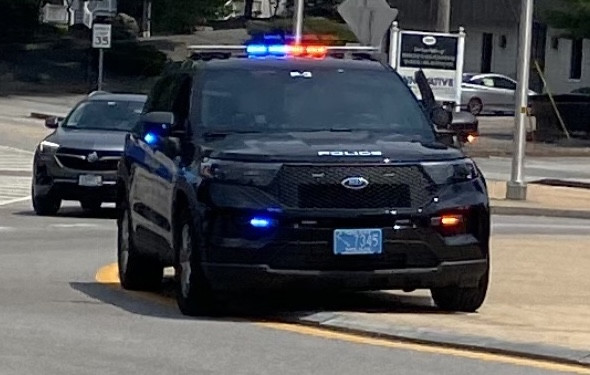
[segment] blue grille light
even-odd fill
[[[151,133],[147,133],[144,137],[144,140],[147,144],[152,145],[156,143],[157,141],[157,137],[155,134]]]
[[[256,228],[267,228],[271,226],[271,220],[267,218],[261,217],[255,217],[250,220],[250,225]]]

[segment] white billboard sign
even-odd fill
[[[400,31],[398,40],[395,65],[397,71],[405,80],[418,98],[422,97],[414,80],[415,71],[422,70],[427,78],[433,91],[436,100],[440,102],[453,102],[461,104],[461,87],[463,71],[464,47],[464,33],[454,34],[446,34],[411,31]]]

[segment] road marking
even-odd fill
[[[452,356],[465,358],[475,360],[513,365],[534,368],[545,370],[586,375],[590,374],[590,368],[572,365],[562,364],[541,360],[535,360],[504,355],[465,350],[442,347],[432,345],[408,343],[376,338],[362,336],[346,333],[336,332],[324,329],[287,323],[257,323],[257,325],[273,329],[291,332],[293,333],[341,341],[346,341],[352,343],[384,347],[401,350],[407,350],[438,355]]]
[[[24,197],[13,199],[7,200],[0,200],[0,206],[5,206],[21,202],[27,201],[31,199],[30,196],[26,196],[28,197]],[[1,196],[0,198],[1,199]]]
[[[84,223],[76,223],[74,224],[53,224],[49,225],[49,228],[95,228],[100,226],[96,224]]]
[[[536,360],[512,356],[460,349],[449,348],[435,345],[420,344],[368,337],[354,334],[337,332],[325,329],[291,323],[261,322],[251,322],[261,327],[304,335],[359,344],[367,345],[439,355],[460,357],[475,360],[527,367],[573,374],[590,375],[590,368],[579,366],[563,364],[542,360]],[[119,289],[119,283],[117,263],[113,263],[100,268],[95,275],[95,281]],[[171,298],[146,292],[130,292],[130,294],[140,296],[150,301],[167,306],[176,305]]]
[[[34,153],[28,151],[6,146],[0,146],[0,171],[17,172],[32,172],[33,158]]]
[[[31,186],[31,177],[16,176],[2,175],[2,172],[8,172],[23,171],[32,172],[32,157],[28,152],[22,151],[14,151],[15,149],[0,146],[0,206],[3,206],[23,201],[28,200],[30,196]]]

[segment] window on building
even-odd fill
[[[583,49],[583,39],[576,39],[572,41],[572,45],[570,65],[570,79],[574,79],[576,80],[581,79],[582,73]]]

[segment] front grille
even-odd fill
[[[423,206],[430,200],[434,192],[434,186],[429,178],[425,175],[420,166],[410,165],[406,166],[284,166],[279,173],[277,180],[277,191],[280,202],[287,207],[313,209],[362,209],[385,208],[415,208]],[[363,177],[369,181],[369,185],[365,189],[355,190],[348,189],[342,185],[342,181],[349,177]]]
[[[116,171],[118,167],[118,163],[122,153],[115,151],[99,151],[78,149],[66,148],[59,148],[56,154],[56,158],[64,167],[77,170],[90,171]],[[88,156],[94,152],[96,152],[99,159],[91,163],[88,159]]]
[[[338,207],[343,209],[366,208],[403,207],[411,207],[411,196],[408,184],[399,185],[371,184],[361,192],[348,189],[340,185],[305,184],[299,186],[298,191],[299,208],[334,208],[334,197],[337,197]]]

